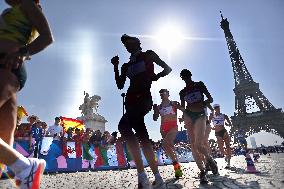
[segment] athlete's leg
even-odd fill
[[[185,129],[186,127],[187,131],[189,137],[191,149],[193,158],[195,159],[193,160],[200,158],[199,155],[200,157],[200,155],[197,150],[195,146],[195,135],[194,131],[195,129],[193,125],[192,119],[188,116],[185,113],[184,117]]]
[[[227,159],[230,159],[231,157],[231,151],[230,142],[230,138],[228,132],[225,132],[224,136],[224,140],[226,148],[226,155]]]
[[[230,138],[228,134],[228,132],[225,132],[224,136],[224,140],[226,148],[226,155],[225,160],[227,163],[227,164],[226,168],[230,168],[231,151],[230,142]]]
[[[141,155],[140,146],[137,138],[133,132],[130,123],[130,117],[128,113],[126,112],[121,119],[119,123],[118,129],[120,132],[123,139],[124,140],[125,140],[127,147],[135,163],[137,170],[138,174],[144,172],[144,168],[142,159]]]
[[[199,153],[200,154],[204,155],[207,160],[209,155],[206,148],[203,144],[203,141],[205,137],[205,117],[201,117],[197,119],[194,125],[195,129],[194,133],[195,137],[195,146],[197,150]],[[202,161],[202,157],[201,156],[197,156],[198,158],[196,160],[197,166],[198,166],[200,170],[204,170],[204,166]],[[201,138],[201,142],[200,140]]]
[[[203,144],[207,149],[210,156],[212,155],[211,153],[211,149],[209,143],[209,136],[211,131],[211,127],[209,123],[209,126],[207,122],[206,124],[205,137],[203,141]],[[204,163],[206,171],[209,171],[210,170],[208,162],[207,163],[206,159],[204,155],[202,155],[202,160]]]
[[[17,114],[16,93],[19,89],[19,83],[15,75],[5,70],[0,70],[0,153],[0,163],[6,164],[15,174],[16,184],[21,188],[25,188],[30,187],[35,188],[39,188],[40,184],[41,176],[43,173],[45,166],[45,161],[31,158],[26,158],[17,151],[13,149],[12,145],[14,141],[14,133],[16,125],[17,118]]]
[[[222,137],[218,136],[216,136],[217,140],[217,142],[219,150],[223,156],[225,154],[224,147],[224,141]]]
[[[19,88],[19,83],[15,75],[7,70],[0,69],[0,153],[0,163],[4,164],[9,165],[16,161],[20,154],[14,150],[13,150],[12,146],[14,139],[14,131],[16,126],[17,114],[16,93]]]
[[[203,143],[204,145],[207,149],[209,154],[211,155],[211,149],[209,143],[209,137],[211,130],[211,126],[210,125],[206,125],[205,136]]]
[[[164,134],[163,139],[163,147],[165,150],[167,154],[171,159],[173,162],[177,162],[177,159],[176,154],[174,148],[174,141],[176,137],[177,132],[178,132],[177,128],[172,128],[168,133]]]
[[[205,117],[201,117],[197,119],[195,123],[195,144],[198,151],[199,152],[205,156],[207,162],[208,162],[213,174],[217,174],[218,173],[218,169],[217,165],[213,159],[208,152],[207,148],[201,142],[197,141],[205,137],[205,129],[206,119]],[[202,172],[202,174],[205,172],[203,164],[201,159],[197,159],[196,162],[199,168]]]

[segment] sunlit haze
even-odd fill
[[[260,89],[276,108],[284,108],[284,82],[283,78],[284,30],[284,0],[278,0],[269,1],[263,0],[248,0],[230,1],[225,0],[207,1],[184,0],[178,1],[159,0],[155,1],[146,0],[142,2],[138,1],[122,0],[99,1],[89,0],[80,1],[76,0],[62,0],[58,1],[41,1],[44,12],[48,19],[56,42],[42,52],[32,57],[31,61],[27,62],[28,78],[25,88],[18,95],[18,104],[24,106],[29,114],[36,114],[49,125],[53,124],[54,117],[63,116],[75,118],[80,116],[79,106],[83,103],[84,91],[92,95],[96,94],[102,97],[97,111],[107,119],[106,128],[109,132],[117,131],[117,126],[122,114],[122,100],[121,93],[126,91],[129,85],[129,80],[125,85],[123,90],[118,90],[114,80],[113,65],[109,62],[113,56],[120,55],[120,65],[129,60],[129,55],[120,40],[122,34],[134,35],[140,38],[143,51],[150,49],[154,50],[173,70],[169,75],[154,83],[151,89],[154,103],[160,103],[159,89],[166,88],[170,91],[170,99],[179,100],[179,92],[185,85],[179,76],[180,71],[185,68],[191,70],[194,81],[203,81],[206,85],[213,98],[215,103],[221,104],[221,111],[230,117],[234,114],[235,102],[233,72],[226,42],[223,31],[220,26],[220,9],[230,23],[230,28],[238,47],[247,67],[255,82],[260,83]],[[146,123],[150,137],[156,140],[162,138],[159,132],[160,119],[156,123],[152,119],[152,111],[146,117]],[[259,133],[254,135],[258,144],[272,145],[281,143],[283,139],[275,135]],[[7,6],[4,1],[0,1],[1,11]],[[155,72],[161,71],[160,67],[156,65]],[[210,136],[215,138],[213,131]]]

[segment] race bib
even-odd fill
[[[143,61],[139,61],[141,62],[138,62],[129,66],[126,74],[128,74],[126,75],[130,78],[138,74],[146,71],[146,69],[145,62]]]
[[[166,107],[162,107],[159,112],[160,112],[160,115],[163,116],[171,114],[176,114],[172,106],[168,106]]]
[[[197,92],[192,92],[187,94],[184,98],[184,99],[186,102],[191,104],[194,103],[202,101],[203,97],[200,91],[195,91]]]

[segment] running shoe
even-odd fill
[[[30,165],[29,169],[31,170],[25,172],[26,175],[22,175],[19,177],[15,176],[16,184],[18,188],[23,189],[38,189],[40,188],[40,184],[41,178],[45,168],[46,164],[45,160],[41,159],[32,158],[28,158],[29,162],[30,160]]]
[[[208,182],[207,175],[206,177],[206,172],[205,171],[201,171],[199,175],[201,185],[202,184],[207,184]]]
[[[150,183],[148,179],[146,179],[142,182],[139,182],[138,185],[138,189],[151,189],[151,187]]]
[[[205,169],[206,174],[208,171],[211,171],[210,167],[208,162],[206,160]]]
[[[230,165],[230,159],[229,158],[225,158],[226,163],[227,161],[227,166],[226,164],[225,169],[230,169],[231,168]]]
[[[157,180],[155,180],[152,184],[152,188],[155,189],[166,189],[166,186],[163,180],[161,179]]]
[[[218,168],[217,163],[212,157],[207,160],[207,161],[209,165],[210,169],[211,169],[213,174],[216,175],[218,174]]]

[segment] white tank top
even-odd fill
[[[161,116],[169,115],[170,114],[176,114],[176,109],[173,107],[171,102],[170,102],[169,106],[165,106],[159,105],[159,112]]]
[[[213,115],[213,119],[212,120],[214,125],[219,126],[224,126],[225,118],[224,114],[221,114],[217,116],[215,115]]]

